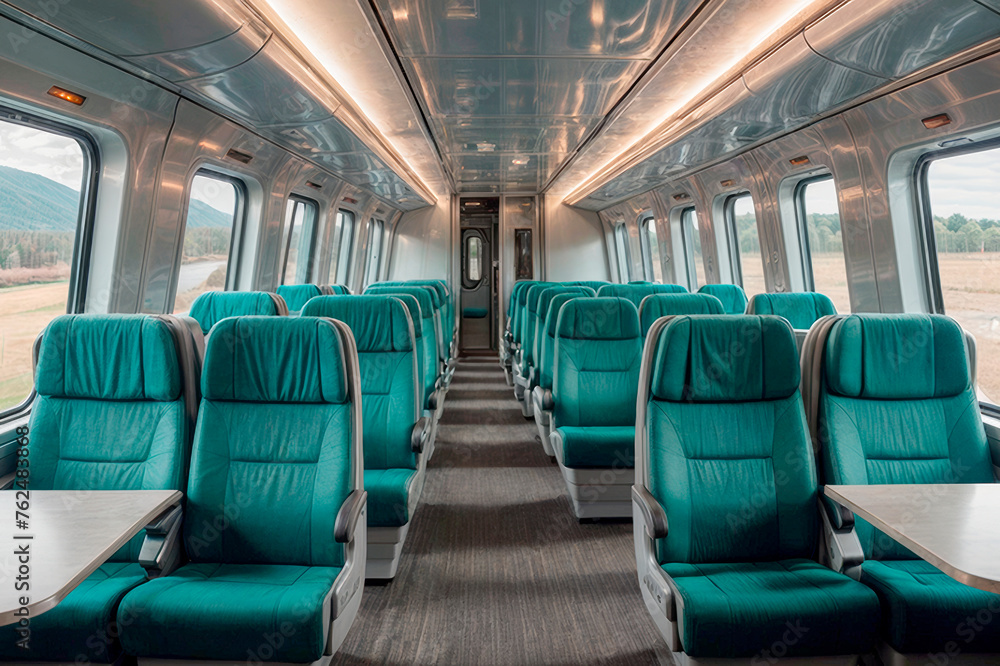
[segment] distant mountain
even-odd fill
[[[0,230],[74,232],[77,227],[79,199],[79,192],[46,177],[10,167],[0,166]],[[232,216],[197,200],[191,200],[190,214],[187,221],[188,226],[194,228],[223,228],[231,225]]]

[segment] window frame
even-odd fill
[[[81,182],[80,200],[70,270],[65,314],[81,313],[85,310],[90,268],[97,200],[101,169],[100,150],[97,142],[93,136],[81,129],[70,124],[52,120],[0,105],[0,121],[58,135],[75,140],[81,148],[84,176]],[[20,417],[29,412],[37,394],[33,377],[32,388],[24,400],[8,409],[0,411],[0,424]]]
[[[485,239],[482,233],[477,229],[465,236],[462,247],[462,266],[461,275],[464,289],[473,290],[478,289],[486,278],[486,266],[485,257],[483,253],[486,247]],[[478,280],[473,280],[469,272],[469,262],[470,258],[469,245],[473,240],[478,241],[480,248],[478,260],[480,276]]]
[[[284,247],[282,254],[282,266],[279,284],[286,285],[287,270],[292,238],[294,233],[295,217],[295,210],[300,205],[307,207],[312,205],[314,213],[313,223],[309,239],[307,255],[306,280],[307,284],[312,280],[315,268],[314,258],[319,225],[320,204],[313,199],[293,193],[288,196],[287,203],[294,203],[290,221],[286,220],[287,228],[284,232],[286,236],[283,243]]]
[[[752,194],[748,189],[732,193],[725,196],[722,209],[726,232],[732,274],[734,283],[744,289],[743,260],[742,253],[740,249],[740,242],[736,219],[735,208],[737,201],[743,198],[749,198],[754,207],[755,225],[756,223],[756,207]],[[759,243],[759,233],[758,229],[758,245]],[[763,255],[761,259],[763,264]]]
[[[374,217],[369,218],[368,232],[368,241],[366,262],[365,269],[365,285],[377,283],[382,264],[384,246],[385,224],[384,220]],[[377,260],[374,267],[374,277],[372,274],[372,262],[374,253],[376,236],[376,229],[378,232],[378,249]]]
[[[656,220],[654,215],[651,211],[647,211],[640,215],[638,222],[638,226],[640,231],[640,247],[643,253],[643,264],[645,279],[651,282],[657,282],[657,279],[652,257],[652,244],[649,234],[651,224],[657,237],[657,243],[659,243],[659,231],[656,227]],[[662,262],[662,254],[661,256],[660,265],[661,281],[664,272]]]
[[[793,194],[793,199],[796,221],[796,232],[798,236],[803,278],[807,292],[816,292],[812,258],[812,252],[809,240],[807,212],[805,201],[805,191],[809,185],[831,180],[839,200],[839,190],[833,174],[828,172],[822,173],[804,178],[795,183]],[[849,287],[849,275],[845,275],[848,280]],[[840,229],[843,230],[842,220]],[[845,255],[845,269],[846,267],[846,253]],[[841,216],[838,209],[838,218]]]
[[[681,208],[679,215],[682,241],[689,287],[692,292],[703,286],[698,283],[696,260],[694,256],[694,245],[692,241],[692,235],[693,225],[689,224],[689,219],[688,214],[690,213],[697,217],[698,213],[696,205],[688,205]],[[704,251],[702,251],[702,267],[704,272]],[[700,223],[698,233],[700,234]]]
[[[615,247],[616,256],[618,267],[618,276],[621,283],[626,284],[631,280],[632,264],[627,227],[625,221],[619,221],[614,225]]]
[[[336,207],[334,217],[335,232],[340,234],[331,248],[331,255],[330,260],[333,264],[334,269],[332,283],[348,285],[350,273],[351,256],[353,252],[356,219],[357,215],[355,211],[342,207]],[[339,232],[336,232],[337,218],[341,216],[342,221]],[[327,271],[328,278],[331,271]],[[332,252],[335,248],[336,254]]]

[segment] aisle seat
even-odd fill
[[[290,314],[297,315],[311,298],[332,293],[332,288],[328,286],[321,286],[313,284],[303,284],[299,285],[284,285],[278,286],[276,291],[277,295],[283,298]]]
[[[150,581],[126,594],[119,612],[130,620],[120,628],[124,650],[140,659],[244,662],[257,659],[289,663],[314,663],[329,659],[342,642],[359,609],[364,579],[366,506],[360,436],[362,419],[357,355],[350,329],[337,321],[315,318],[245,317],[220,321],[207,345],[202,384],[203,397],[193,447],[184,522],[184,544],[191,561],[173,573]]]
[[[560,310],[556,326],[552,396],[551,445],[563,474],[574,512],[578,518],[610,518],[631,516],[629,489],[633,482],[635,404],[642,348],[642,337],[636,308],[628,299],[595,297],[570,299]]]
[[[733,284],[706,284],[699,288],[697,293],[710,295],[718,298],[723,305],[725,314],[745,314],[748,303],[746,294],[741,286]]]
[[[184,490],[197,396],[185,391],[186,381],[194,371],[195,361],[178,341],[188,330],[179,326],[177,318],[164,315],[62,315],[51,322],[41,334],[35,378],[37,397],[30,417],[30,490]],[[148,574],[139,561],[144,534],[139,533],[75,588],[56,607],[30,619],[30,650],[19,649],[14,625],[0,627],[0,660],[15,661],[114,663],[121,655],[118,633],[119,604],[127,592],[145,582]],[[154,573],[158,565],[149,563]]]
[[[352,330],[357,344],[364,420],[363,439],[365,488],[368,494],[368,546],[366,579],[390,579],[395,576],[404,542],[424,484],[425,459],[421,455],[431,434],[430,420],[422,416],[421,388],[413,322],[406,306],[398,296],[326,296],[313,299],[303,309],[302,316],[328,317],[343,322]]]
[[[287,305],[282,297],[274,293],[257,291],[253,292],[234,292],[210,291],[199,295],[192,304],[188,316],[197,321],[203,334],[207,336],[214,325],[223,319],[235,316],[287,316],[289,312]]]
[[[834,316],[818,324],[807,340],[805,386],[819,389],[806,393],[814,432],[823,433],[820,443],[826,483],[851,485],[919,483],[923,484],[994,483],[993,463],[979,408],[972,372],[970,342],[956,321],[941,315],[867,315]],[[854,519],[864,558],[860,579],[877,593],[882,603],[883,659],[923,664],[927,654],[950,653],[949,644],[959,645],[962,655],[989,654],[984,663],[1000,663],[1000,622],[980,622],[979,630],[959,633],[963,622],[1000,609],[1000,596],[969,587],[949,577],[859,517]]]
[[[750,300],[747,306],[746,314],[767,314],[780,316],[788,320],[795,331],[797,343],[800,349],[808,331],[814,323],[823,317],[838,314],[831,300],[826,295],[816,292],[793,292],[791,293],[767,293],[754,295]]]
[[[725,314],[723,303],[716,297],[706,294],[689,294],[677,293],[675,294],[656,294],[645,297],[640,304],[639,311],[642,332],[645,336],[654,322],[658,319],[665,316],[692,315],[714,315]]]
[[[521,294],[521,312],[518,319],[518,324],[520,331],[518,338],[519,346],[512,363],[512,372],[514,384],[514,394],[520,405],[525,418],[531,417],[531,399],[528,390],[530,382],[530,365],[532,357],[532,348],[537,320],[530,306],[533,301],[537,302],[537,298],[544,289],[554,286],[558,286],[557,283],[539,281],[532,284]]]
[[[501,335],[500,346],[500,364],[504,371],[508,386],[513,386],[512,362],[514,353],[518,350],[519,339],[515,339],[516,326],[517,320],[515,307],[519,293],[535,282],[530,280],[516,281],[512,288],[506,311],[506,321]]]
[[[846,663],[875,649],[879,608],[878,599],[865,585],[815,562],[821,535],[816,468],[799,389],[799,364],[792,328],[778,316],[676,316],[658,320],[650,330],[644,353],[638,401],[633,526],[638,576],[648,611],[673,652],[675,663],[784,663],[777,658],[798,660],[791,663]]]
[[[637,309],[645,297],[655,294],[690,293],[684,286],[673,284],[608,284],[601,287],[597,292],[598,297],[617,297],[629,299]]]

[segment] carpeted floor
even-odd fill
[[[657,633],[644,607],[635,573],[631,522],[579,524],[573,515],[559,470],[542,451],[533,421],[524,419],[494,355],[464,358],[456,372],[440,426],[436,451],[428,468],[425,488],[408,537],[398,574],[390,584],[366,584],[360,614],[333,663],[353,665],[600,664],[642,665],[671,663],[668,649]]]

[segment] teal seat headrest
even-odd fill
[[[212,291],[203,293],[196,298],[190,308],[189,315],[198,322],[204,334],[208,334],[215,323],[229,317],[238,316],[276,316],[282,314],[279,310],[279,306],[273,295],[266,292],[234,292]]]
[[[676,294],[655,294],[645,297],[640,304],[639,311],[643,332],[647,331],[657,319],[666,316],[691,315],[718,315],[725,314],[725,310],[721,301],[716,297],[706,294],[674,293]]]
[[[705,284],[698,291],[699,294],[706,294],[716,297],[723,305],[725,314],[744,314],[748,303],[747,297],[742,287],[734,284]]]
[[[319,286],[311,284],[304,284],[302,285],[282,285],[277,288],[276,293],[284,299],[290,312],[300,312],[304,306],[310,299],[324,294]]]
[[[801,330],[807,330],[819,319],[825,316],[838,314],[831,300],[826,295],[815,292],[795,292],[793,293],[769,293],[755,295],[753,299],[753,314],[771,314],[783,317],[789,321],[794,329]]]
[[[556,326],[557,336],[561,339],[604,340],[626,340],[642,337],[639,325],[638,313],[632,302],[624,298],[578,297],[568,301],[561,309]]]
[[[343,296],[322,296],[310,300],[303,309],[301,315],[305,317],[325,317],[342,321],[350,327],[354,335],[359,353],[370,352],[413,351],[414,336],[409,312],[403,302],[396,297],[389,295],[345,295]]]

